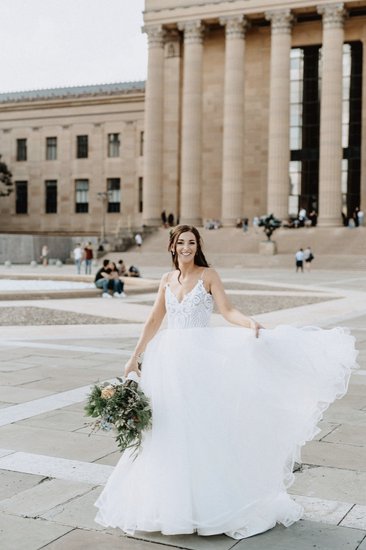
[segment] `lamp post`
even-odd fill
[[[98,199],[101,200],[102,206],[102,213],[101,234],[101,244],[103,244],[105,240],[105,234],[106,214],[106,210],[107,200],[108,200],[110,196],[110,192],[98,192],[97,195]]]

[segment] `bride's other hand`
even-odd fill
[[[259,333],[260,329],[264,329],[264,328],[261,324],[256,321],[252,319],[251,320],[251,324],[250,328],[254,330],[255,332],[255,337],[257,338],[259,337]]]
[[[136,372],[139,377],[141,373],[139,366],[139,361],[138,357],[134,356],[132,356],[125,365],[124,374],[126,378],[131,372]]]

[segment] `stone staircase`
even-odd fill
[[[311,246],[314,252],[315,258],[314,267],[325,269],[339,269],[343,268],[366,269],[366,226],[352,229],[343,227],[333,228],[324,228],[318,227],[291,229],[279,228],[271,238],[277,242],[278,254],[274,256],[259,256],[258,251],[260,242],[266,239],[261,227],[256,233],[251,226],[246,234],[238,228],[222,228],[218,230],[207,230],[200,228],[205,255],[210,263],[218,267],[291,267],[294,263],[294,254],[299,247]],[[127,252],[110,254],[107,256],[115,261],[122,256],[127,265],[133,263],[140,266],[170,266],[170,258],[167,250],[169,239],[169,229],[160,228],[145,238],[141,251],[134,247]]]

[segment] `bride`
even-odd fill
[[[140,385],[150,399],[153,413],[153,428],[145,434],[142,449],[135,461],[128,451],[124,453],[96,503],[99,510],[95,521],[105,526],[118,527],[131,536],[137,531],[160,531],[165,535],[196,533],[200,535],[225,534],[235,539],[246,538],[272,528],[279,522],[288,527],[302,516],[302,507],[291,499],[286,489],[293,483],[293,463],[300,460],[300,447],[319,432],[318,423],[329,404],[345,394],[351,371],[356,365],[354,338],[341,328],[326,330],[310,327],[300,329],[289,326],[280,326],[272,330],[264,330],[258,322],[244,315],[231,305],[219,276],[208,264],[202,251],[200,234],[194,226],[179,225],[171,233],[169,247],[175,270],[163,275],[156,300],[134,351],[125,368],[125,375],[134,372],[141,377]],[[224,318],[237,327],[209,327],[214,302]],[[167,329],[158,331],[166,314]],[[138,369],[143,353],[142,372]]]

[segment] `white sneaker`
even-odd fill
[[[126,297],[126,294],[124,292],[120,293],[116,292],[115,291],[114,296],[118,298],[122,298]]]
[[[127,296],[125,292],[122,292],[120,295],[121,298],[125,298]]]
[[[102,295],[102,298],[104,298],[108,299],[112,297],[109,293],[104,292]]]

